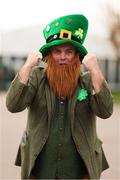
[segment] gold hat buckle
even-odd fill
[[[61,29],[61,31],[59,37],[61,39],[71,39],[71,35],[72,35],[71,31],[69,31],[65,29]]]

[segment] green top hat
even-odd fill
[[[85,39],[87,33],[88,27],[88,21],[86,17],[80,14],[72,14],[74,15],[69,15],[63,16],[59,18],[56,19],[50,23],[45,27],[43,31],[45,39],[46,39],[46,44],[42,46],[39,50],[42,53],[43,57],[46,56],[51,46],[58,45],[65,43],[72,43],[77,49],[80,55],[80,59],[82,62],[82,60],[87,53],[87,52],[86,48],[82,45]]]

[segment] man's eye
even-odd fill
[[[59,50],[54,50],[53,52],[57,54],[61,53],[60,52]]]
[[[66,52],[69,54],[72,54],[73,52],[74,51],[70,50]]]

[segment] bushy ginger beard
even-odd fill
[[[53,90],[57,97],[64,97],[71,96],[75,90],[78,82],[78,80],[80,76],[80,62],[79,57],[77,54],[73,61],[75,62],[71,64],[63,64],[61,65],[56,63],[54,59],[53,60],[51,53],[47,58],[47,66],[46,71],[47,77],[49,84],[50,88]]]

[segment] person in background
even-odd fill
[[[112,114],[113,110],[113,102],[110,90],[106,81],[105,80],[98,63],[95,55],[87,51],[83,44],[87,34],[88,28],[88,20],[83,14],[72,14],[57,18],[48,24],[43,31],[46,42],[46,44],[39,48],[39,52],[34,52],[29,54],[25,63],[16,75],[9,88],[6,99],[6,106],[10,112],[15,113],[28,109],[28,118],[26,128],[23,134],[16,159],[16,165],[21,166],[21,179],[99,179],[102,172],[109,167],[102,146],[102,142],[97,135],[96,126],[96,117],[99,117],[103,119],[109,118]],[[87,70],[87,72],[82,71],[82,64]],[[42,62],[44,62],[43,66],[38,65]]]

